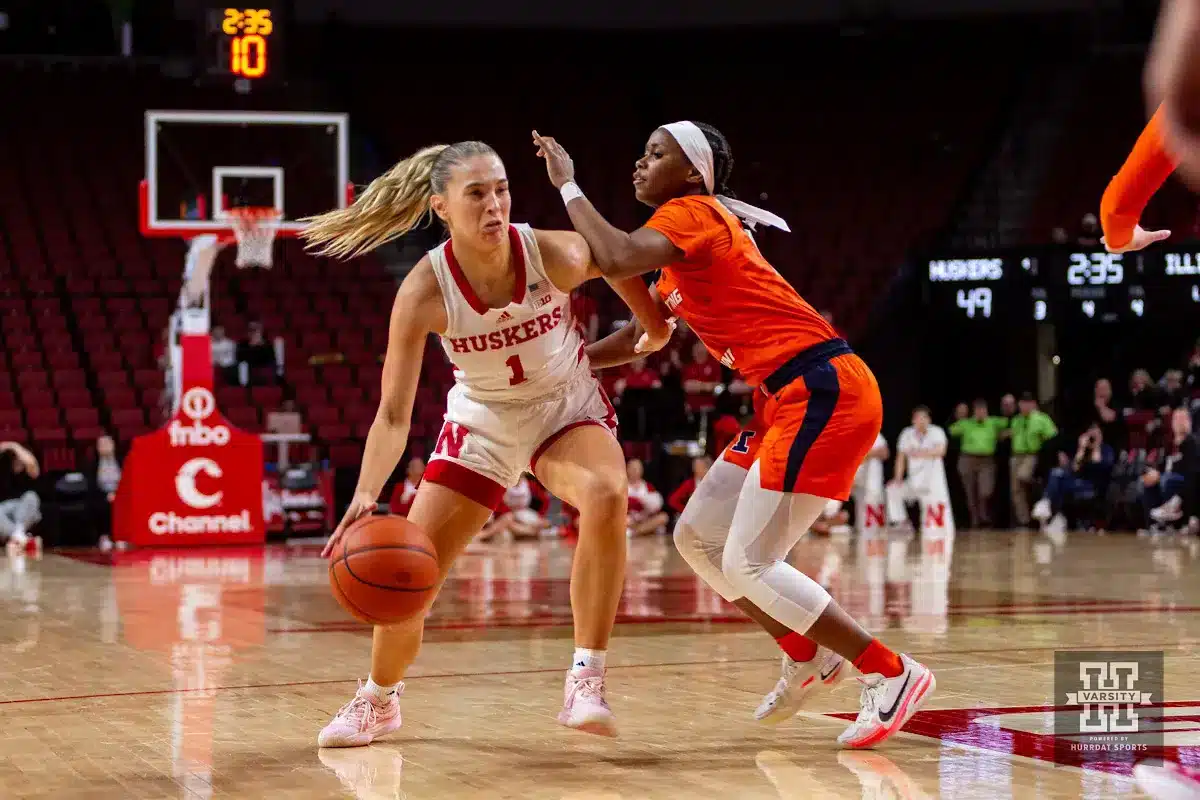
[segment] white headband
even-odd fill
[[[710,194],[714,191],[714,167],[711,147],[702,130],[691,121],[680,121],[660,126],[672,135],[692,165],[700,172],[707,190]],[[731,213],[744,220],[778,228],[790,232],[788,225],[781,217],[763,209],[723,195],[715,196]]]

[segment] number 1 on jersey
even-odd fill
[[[519,354],[514,354],[504,362],[509,367],[512,372],[512,376],[510,379],[510,386],[514,386],[524,382],[526,379],[520,359]]]

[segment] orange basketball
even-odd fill
[[[335,598],[352,616],[372,624],[391,624],[403,621],[421,612],[432,597],[439,577],[438,560],[434,546],[423,530],[403,517],[386,515],[369,515],[359,519],[349,526],[333,552],[329,567],[330,584]]]

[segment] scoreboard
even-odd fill
[[[1154,247],[1134,253],[1110,254],[1101,247],[1054,246],[929,257],[919,262],[924,303],[939,318],[958,318],[979,323],[1061,322],[1086,323],[1192,322],[1200,311],[1200,246]]]

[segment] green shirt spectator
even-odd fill
[[[1055,425],[1049,416],[1040,410],[1034,409],[1027,412],[1019,414],[1012,419],[1010,423],[1012,442],[1012,450],[1014,455],[1035,455],[1039,453],[1042,446],[1057,435],[1058,431]]]
[[[1008,427],[1008,420],[1002,417],[986,416],[981,418],[977,415],[969,418],[959,419],[950,426],[949,430],[952,436],[961,439],[961,452],[968,455],[983,456],[991,456],[995,454],[1000,432]]]

